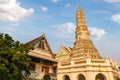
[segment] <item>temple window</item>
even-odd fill
[[[49,73],[49,67],[42,66],[42,72]]]

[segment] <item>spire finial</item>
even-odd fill
[[[80,8],[80,4],[79,3],[78,8]]]
[[[80,4],[78,5],[78,9],[81,9]]]
[[[45,33],[44,34],[43,32],[42,37],[45,37]]]

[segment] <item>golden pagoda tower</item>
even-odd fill
[[[72,53],[72,60],[74,60],[84,58],[90,57],[91,58],[101,58],[99,55],[98,51],[97,50],[93,44],[90,38],[90,31],[89,33],[88,29],[86,25],[86,22],[84,17],[84,13],[82,9],[81,9],[79,5],[77,12],[76,13],[76,27],[77,25],[76,29],[75,34],[76,32],[76,40],[74,44],[74,47]]]
[[[62,46],[58,52],[56,56],[56,60],[58,61],[57,70],[57,80],[115,80],[114,77],[118,76],[118,67],[117,63],[113,61],[109,58],[108,57],[102,58],[97,50],[93,44],[91,39],[90,38],[90,32],[88,30],[85,19],[83,10],[79,6],[76,12],[76,32],[75,30],[76,38],[73,48],[68,47],[64,47]]]

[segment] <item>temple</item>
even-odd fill
[[[29,45],[34,47],[34,50],[31,51],[27,54],[30,55],[31,59],[31,63],[30,61],[29,65],[31,68],[30,73],[31,71],[31,76],[30,74],[29,79],[35,80],[39,80],[43,79],[43,78],[45,74],[49,74],[51,78],[52,79],[56,80],[56,75],[57,61],[55,59],[54,54],[53,54],[51,49],[45,36],[45,34],[43,34],[37,38],[34,39],[28,42]]]
[[[76,35],[75,39],[74,46],[73,48],[67,47],[62,46],[58,52],[56,56],[56,60],[58,61],[57,72],[57,80],[114,80],[115,77],[119,75],[118,72],[118,67],[117,63],[113,61],[108,57],[102,58],[99,53],[97,49],[95,47],[91,39],[90,38],[90,32],[89,32],[87,27],[83,10],[79,6],[76,12],[76,29],[75,33]]]

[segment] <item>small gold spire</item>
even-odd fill
[[[78,10],[82,10],[79,4],[78,6]]]
[[[78,8],[80,8],[80,5],[78,5]]]

